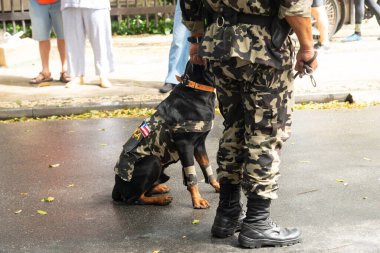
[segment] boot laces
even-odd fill
[[[265,222],[272,228],[279,228],[279,226],[274,222],[273,221],[271,218],[267,218]]]

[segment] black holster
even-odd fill
[[[272,44],[273,48],[278,49],[280,49],[292,30],[290,26],[286,20],[284,19],[279,19],[278,17],[274,17],[270,27],[271,39]]]

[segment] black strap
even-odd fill
[[[214,13],[213,18],[213,22],[219,24],[217,25],[223,26],[227,21],[229,25],[244,24],[249,24],[263,26],[269,26],[274,18],[271,16],[266,16],[251,14],[239,13],[237,11],[234,17],[223,15],[223,13]]]
[[[273,17],[269,16],[265,16],[249,14],[239,13],[237,19],[238,23],[245,24],[250,24],[262,26],[268,26],[271,24]]]

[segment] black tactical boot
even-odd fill
[[[213,236],[221,238],[225,238],[233,235],[233,234],[241,229],[241,225],[245,217],[245,213],[242,209],[242,205],[240,201],[241,184],[220,184],[220,198],[219,203],[213,225],[211,231]]]
[[[276,247],[281,246],[289,246],[301,242],[301,231],[296,228],[282,228],[273,223],[269,217],[270,213],[270,199],[262,199],[257,196],[252,197],[248,197],[246,218],[244,220],[238,239],[240,245],[247,248],[259,248],[263,246],[272,246]]]

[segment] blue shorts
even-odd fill
[[[50,38],[50,34],[53,27],[53,29],[55,34],[58,39],[63,39],[64,37],[62,16],[60,8],[62,3],[59,1],[53,4],[40,4],[35,1],[37,0],[29,0],[29,14],[31,18],[32,26],[32,36],[34,40],[40,41],[49,40]]]
[[[320,7],[325,5],[325,1],[323,0],[313,0],[311,8],[312,7]]]

